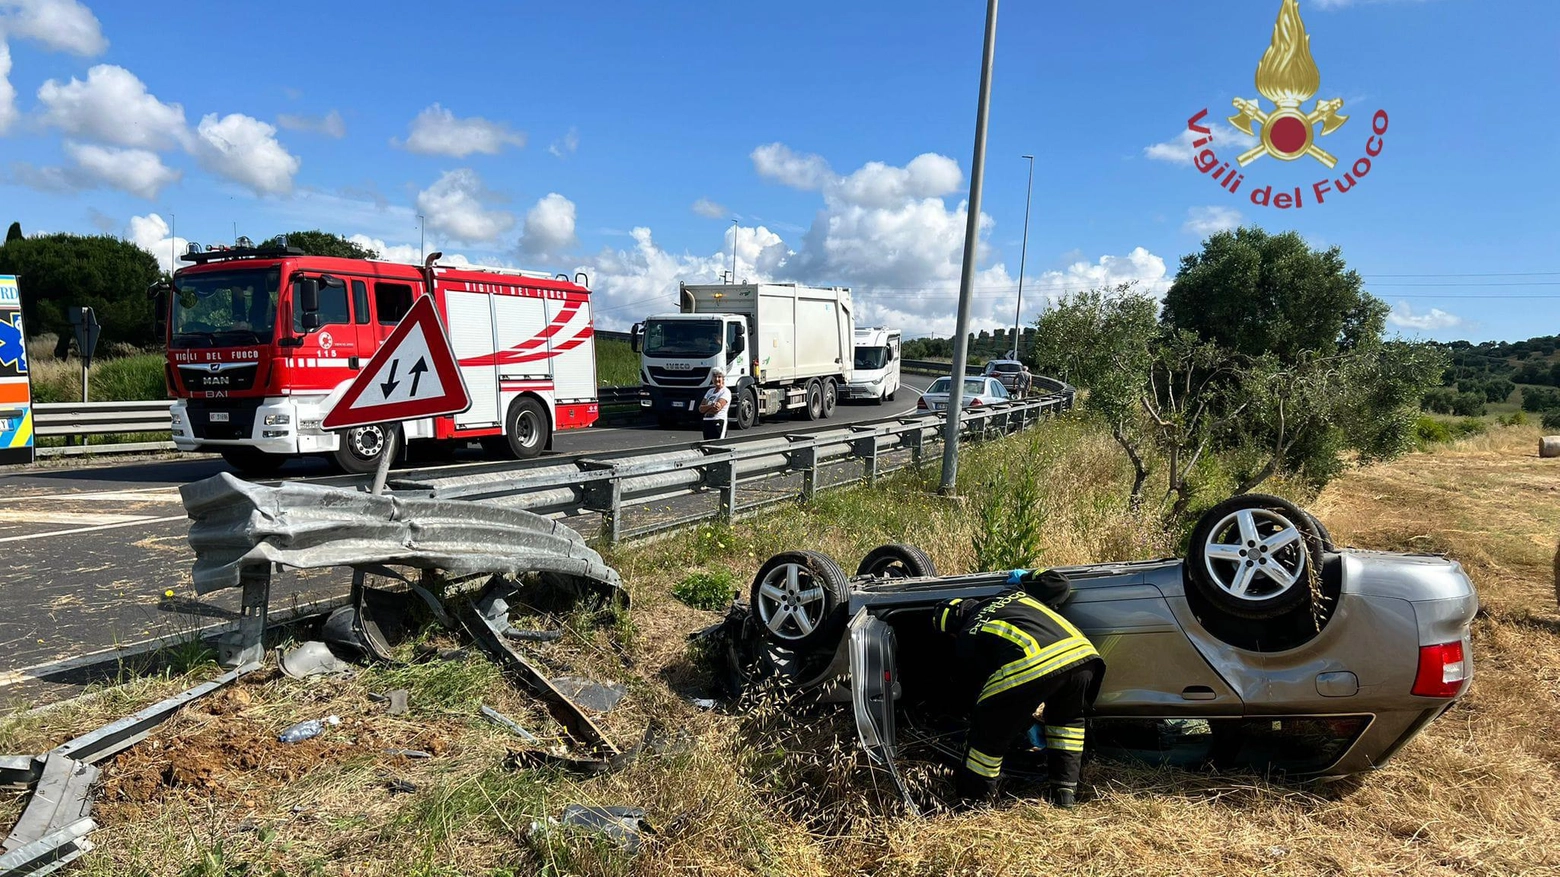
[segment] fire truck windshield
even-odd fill
[[[710,357],[722,351],[722,323],[718,320],[701,319],[697,320],[652,320],[646,325],[644,355],[652,357]]]
[[[267,344],[272,341],[278,306],[280,269],[273,267],[188,274],[175,279],[173,347],[210,347]]]

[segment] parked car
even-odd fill
[[[1026,395],[1033,384],[1033,377],[1028,368],[1018,361],[1010,359],[991,360],[985,365],[984,376],[997,378],[1012,395],[1020,397]]]
[[[1479,604],[1472,584],[1459,563],[1444,557],[1338,548],[1318,520],[1281,498],[1249,494],[1217,505],[1198,521],[1186,558],[1061,568],[1074,590],[1059,610],[1093,640],[1109,667],[1090,720],[1090,751],[1188,767],[1247,768],[1294,778],[1341,778],[1378,768],[1464,693],[1472,677],[1470,625]],[[747,607],[737,606],[725,624],[731,666],[852,703],[862,745],[875,760],[892,768],[896,750],[896,709],[916,710],[917,743],[926,743],[927,716],[959,714],[948,644],[933,630],[931,611],[943,599],[988,597],[1006,589],[1006,571],[940,577],[928,555],[910,545],[886,545],[871,551],[849,578],[833,559],[813,551],[791,551],[774,556],[756,572]]]
[[[998,379],[987,377],[968,376],[964,380],[961,407],[967,408],[993,405],[1011,401],[1011,396]],[[944,410],[948,407],[951,378],[946,376],[935,379],[918,401],[917,408],[922,410],[939,411]]]

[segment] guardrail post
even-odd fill
[[[864,479],[868,485],[876,484],[878,476],[878,457],[877,436],[875,430],[870,434],[861,438],[854,439],[850,442],[853,455],[864,458]]]
[[[737,489],[738,479],[735,456],[733,453],[724,460],[712,463],[706,472],[711,486],[720,490],[719,511],[720,518],[728,524],[733,521],[737,508]]]
[[[272,568],[269,562],[244,565],[240,570],[241,602],[238,630],[218,638],[218,660],[220,665],[228,669],[263,661],[265,653],[264,643]]]
[[[811,444],[795,449],[788,453],[791,468],[800,470],[802,474],[802,486],[801,497],[804,502],[809,502],[815,497],[818,487],[818,456],[816,444]]]
[[[582,505],[585,509],[598,512],[602,515],[601,534],[608,544],[616,544],[621,540],[623,528],[622,511],[622,494],[620,480],[614,476],[606,479],[586,481],[582,487]],[[588,472],[610,471],[613,466],[609,463],[585,460],[579,462],[581,468]]]
[[[925,443],[924,432],[918,421],[916,427],[906,434],[909,440],[909,445],[911,456],[911,464],[918,467],[922,462]]]

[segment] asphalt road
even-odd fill
[[[188,573],[194,557],[185,542],[188,526],[178,487],[229,470],[219,457],[203,456],[82,463],[58,462],[0,475],[0,549],[6,561],[0,568],[0,704],[17,701],[14,695],[43,665],[161,637],[180,636],[235,617],[236,593],[228,592],[197,599]],[[663,430],[652,426],[605,427],[558,434],[552,455],[619,452],[699,441],[696,424],[686,429]],[[791,432],[804,428],[881,419],[913,411],[918,393],[931,379],[909,375],[896,401],[885,405],[841,404],[830,419],[815,424],[788,419],[761,424],[746,435]],[[339,570],[302,577],[291,573],[276,577],[271,611],[345,593],[349,578]],[[290,480],[336,479],[322,461],[303,459],[287,463],[279,477]],[[473,449],[440,470],[457,472],[460,467],[493,464]]]

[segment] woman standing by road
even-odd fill
[[[717,440],[725,437],[730,405],[733,393],[725,386],[725,376],[723,371],[716,369],[712,371],[713,384],[701,401],[699,409],[704,416],[703,423],[703,436],[705,440]]]

